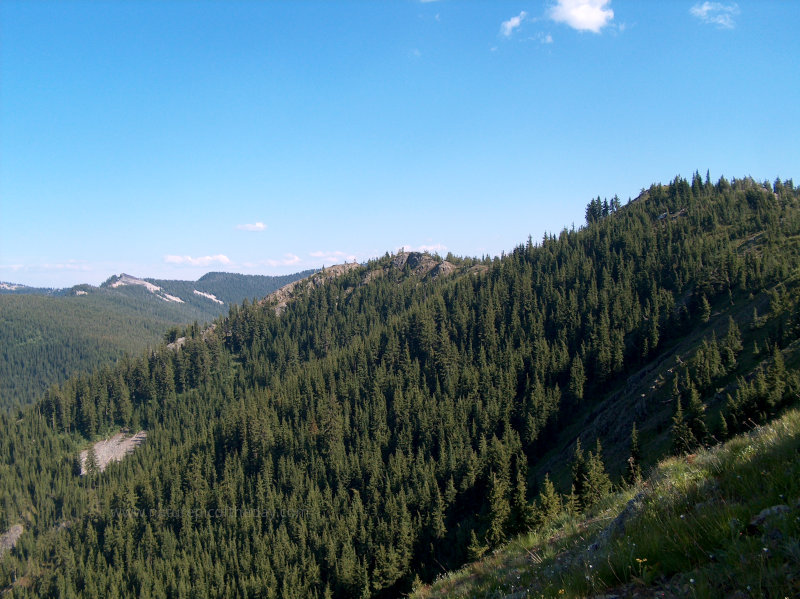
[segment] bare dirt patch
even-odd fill
[[[6,551],[9,551],[14,548],[17,542],[22,534],[24,529],[23,526],[18,524],[13,526],[5,533],[0,536],[0,559]]]
[[[111,461],[120,461],[129,454],[133,452],[147,438],[147,431],[141,431],[131,436],[121,432],[107,439],[99,441],[93,446],[97,462],[98,469],[102,472]],[[81,475],[87,474],[87,462],[89,449],[81,451],[80,455]]]

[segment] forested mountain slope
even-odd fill
[[[543,507],[553,507],[543,496],[537,505],[540,521],[532,532],[519,535],[502,547],[459,571],[440,575],[434,585],[418,587],[411,599],[469,599],[477,597],[548,598],[615,597],[619,599],[706,597],[797,597],[800,593],[800,562],[797,558],[797,542],[800,531],[800,411],[795,407],[773,422],[733,437],[728,441],[686,456],[670,457],[659,464],[648,477],[634,481],[581,514],[565,509],[549,515]]]
[[[28,404],[40,397],[49,384],[62,382],[72,375],[114,361],[126,353],[135,354],[158,344],[167,329],[177,325],[184,326],[194,321],[207,322],[224,313],[230,304],[239,303],[246,298],[261,297],[295,280],[310,275],[312,270],[291,275],[274,277],[223,273],[208,273],[197,281],[144,280],[126,275],[114,276],[99,287],[79,285],[69,289],[40,289],[7,285],[8,289],[0,290],[0,338],[2,345],[0,356],[0,408]]]
[[[427,581],[534,524],[530,500],[546,472],[569,471],[577,436],[583,435],[586,468],[597,479],[573,492],[576,509],[588,509],[610,489],[603,469],[624,472],[628,441],[603,422],[654,430],[642,447],[645,464],[667,451],[673,415],[681,434],[673,446],[681,452],[771,417],[797,398],[798,270],[800,263],[800,194],[789,181],[763,184],[747,179],[712,183],[697,177],[654,186],[627,206],[595,200],[587,208],[587,227],[529,242],[497,260],[438,259],[430,270],[415,268],[421,258],[389,256],[300,288],[278,311],[279,298],[234,307],[211,328],[189,326],[180,349],[161,348],[54,388],[19,421],[2,416],[0,442],[0,530],[24,522],[27,532],[0,565],[0,584],[20,595],[141,596],[391,597],[407,591],[416,577]],[[74,457],[90,438],[124,427],[148,430],[147,441],[127,460],[81,479],[73,472]],[[649,375],[671,368],[667,391],[631,393]]]

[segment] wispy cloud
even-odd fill
[[[248,231],[262,231],[266,230],[267,226],[262,222],[255,222],[257,223],[244,224],[240,224],[235,227],[239,230]]]
[[[325,251],[320,250],[309,252],[309,256],[310,256],[318,261],[321,260],[327,264],[334,264],[344,262],[351,262],[358,259],[356,255],[339,250]]]
[[[614,12],[610,7],[610,0],[557,0],[556,4],[549,9],[549,16],[553,21],[566,24],[579,31],[590,31],[598,33],[614,19]]]
[[[510,18],[509,20],[502,22],[500,30],[503,35],[507,37],[511,36],[515,29],[519,28],[527,15],[526,11],[521,11],[519,15]]]
[[[84,261],[71,259],[64,262],[56,262],[54,263],[48,262],[36,264],[0,264],[0,270],[7,270],[12,272],[16,272],[25,270],[30,271],[82,271],[87,272],[92,270],[92,266]]]
[[[206,256],[194,257],[186,255],[168,255],[164,256],[164,262],[171,264],[187,264],[193,266],[207,266],[214,263],[221,264],[230,264],[231,260],[226,256],[221,254],[210,256]]]
[[[24,268],[24,264],[0,264],[0,270],[9,270],[13,272],[15,272]]]
[[[324,251],[318,250],[320,251],[315,251],[309,252],[309,255],[316,258],[327,257],[338,257],[340,258],[346,256],[345,252],[336,250],[334,251]]]
[[[282,266],[287,266],[300,263],[303,260],[298,256],[290,253],[286,253],[282,259],[269,259],[265,261],[268,265],[273,267]]]
[[[446,245],[439,243],[434,244],[422,244],[418,246],[405,245],[401,246],[400,250],[408,252],[426,252],[430,253],[441,254],[446,253],[448,249]]]
[[[734,3],[727,4],[719,2],[711,2],[707,1],[700,4],[696,4],[690,8],[690,14],[699,19],[704,23],[713,24],[719,28],[728,29],[733,29],[735,25],[734,17],[740,13],[738,4]]]

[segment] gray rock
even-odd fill
[[[786,504],[780,504],[763,509],[758,515],[752,518],[748,526],[747,531],[750,534],[756,534],[767,520],[773,517],[788,513],[792,510]]]

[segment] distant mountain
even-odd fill
[[[83,284],[64,289],[38,288],[8,283],[0,283],[0,337],[4,348],[0,355],[0,407],[21,405],[32,402],[51,384],[61,382],[74,373],[89,370],[120,357],[125,353],[137,353],[149,346],[156,345],[170,327],[212,320],[246,298],[262,298],[283,286],[315,272],[306,271],[290,275],[273,277],[224,273],[209,273],[197,281],[142,279],[126,274],[114,275],[98,286]]]
[[[64,290],[54,288],[42,288],[32,287],[20,284],[5,282],[0,282],[0,295],[7,294],[17,294],[40,295],[54,295]]]

